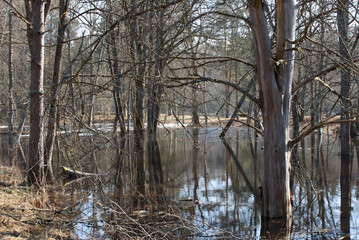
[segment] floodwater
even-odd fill
[[[249,132],[246,127],[232,128],[227,134],[226,144],[217,137],[222,130],[218,128],[184,129],[170,130],[160,129],[158,144],[159,154],[154,158],[148,158],[147,143],[143,144],[143,162],[138,162],[138,154],[134,149],[133,143],[127,144],[118,152],[119,146],[107,137],[82,136],[79,144],[74,146],[69,139],[60,141],[63,150],[58,152],[55,160],[54,167],[60,179],[61,166],[64,165],[85,171],[99,174],[98,178],[89,177],[65,182],[64,187],[56,193],[55,199],[65,205],[72,206],[74,210],[68,217],[69,223],[63,226],[73,230],[76,239],[134,239],[138,238],[155,239],[256,239],[264,238],[271,239],[281,238],[288,239],[359,239],[359,211],[357,207],[359,199],[358,162],[356,148],[357,144],[353,143],[352,158],[341,162],[339,139],[329,138],[324,130],[319,149],[315,140],[312,145],[310,137],[298,145],[296,157],[292,161],[293,220],[290,229],[274,233],[261,231],[261,202],[254,194],[260,188],[263,174],[263,164],[262,139]]]

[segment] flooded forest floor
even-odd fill
[[[192,167],[182,172],[167,173],[169,179],[178,179],[167,184],[179,185],[179,179],[186,178],[183,189],[173,187],[172,197],[176,195],[177,199],[169,197],[166,202],[153,196],[149,195],[139,197],[125,191],[117,194],[113,187],[105,188],[101,179],[87,179],[72,183],[68,186],[62,182],[42,189],[28,186],[26,182],[26,171],[0,165],[0,239],[99,239],[103,236],[113,239],[196,239],[197,235],[205,239],[238,239],[227,229],[221,228],[220,224],[207,224],[203,219],[223,219],[228,221],[231,217],[227,210],[233,208],[233,224],[237,223],[235,215],[250,219],[248,226],[237,231],[244,236],[250,232],[252,237],[257,235],[255,228],[251,234],[253,224],[258,226],[258,221],[252,221],[258,214],[254,209],[258,206],[254,203],[252,207],[246,202],[251,201],[252,195],[243,190],[245,184],[228,187],[228,175],[232,178],[229,183],[239,183],[241,178],[236,171],[232,169],[231,161],[225,161],[229,156],[219,154],[225,152],[221,143],[219,151],[215,146],[219,140],[217,131],[214,139],[210,140],[206,148],[209,152],[208,156],[216,157],[212,165],[210,160],[203,161],[206,171],[200,170],[201,154],[194,155],[192,164],[190,156],[180,152],[182,147],[190,149],[193,144],[185,145],[185,137],[172,146],[176,147],[173,155],[163,155],[163,162],[169,162],[171,169],[181,170],[180,160],[171,162],[176,154],[187,165]],[[229,119],[218,119],[214,117],[209,120],[209,126],[224,126]],[[223,171],[217,173],[219,164],[226,162],[226,188],[222,185]],[[328,137],[334,138],[338,132],[338,125],[333,124],[327,127]],[[208,185],[213,196],[205,198],[200,190],[198,186]],[[211,170],[213,175],[217,174],[221,177],[211,179],[201,178],[198,174],[205,172],[204,176],[211,176]],[[237,127],[244,125],[246,118],[240,118],[232,125]],[[216,218],[210,214],[218,212],[221,208],[226,214]],[[193,196],[185,198],[183,194],[189,192],[190,187],[194,189]],[[163,119],[163,124],[175,124],[175,119]],[[250,164],[243,161],[243,165],[247,168],[247,172],[251,174]],[[300,209],[304,197],[296,197],[301,200],[295,205]],[[228,189],[233,192],[233,200],[228,200]],[[207,203],[196,203],[197,199],[207,199]],[[305,118],[303,126],[309,125],[309,120]],[[190,182],[191,170],[195,183]],[[203,224],[195,224],[199,220],[203,220]],[[81,235],[82,231],[92,232]],[[242,154],[248,151],[242,149]],[[202,118],[201,125],[205,126]],[[189,125],[192,123],[183,121]],[[244,198],[243,202],[238,200]]]
[[[64,239],[68,240],[77,239],[185,239],[193,237],[197,231],[191,222],[184,219],[177,214],[177,210],[171,201],[165,204],[154,196],[140,196],[142,202],[146,201],[146,207],[140,210],[125,211],[120,205],[110,199],[103,192],[100,201],[95,200],[98,196],[93,198],[91,207],[95,211],[101,209],[101,220],[83,216],[78,207],[89,201],[88,196],[80,191],[69,196],[65,194],[67,186],[60,183],[41,189],[27,186],[25,175],[17,168],[0,166],[0,239],[8,240],[13,239]],[[194,208],[199,207],[198,203],[194,203],[191,199],[185,199],[181,207]],[[77,180],[73,180],[70,188],[78,189]],[[220,236],[223,237],[230,233],[223,231],[219,231]],[[97,180],[90,180],[90,184],[96,184]],[[93,205],[97,205],[95,210]],[[130,196],[123,197],[128,199]]]

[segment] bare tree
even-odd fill
[[[26,17],[28,22],[27,25],[27,36],[30,50],[31,62],[31,73],[30,96],[30,127],[29,150],[29,160],[28,181],[33,184],[42,185],[43,183],[44,159],[43,132],[43,115],[44,111],[43,106],[43,94],[44,72],[44,38],[46,18],[50,8],[51,0],[41,1],[43,0],[30,0],[32,1],[25,0]]]
[[[45,177],[50,181],[54,181],[54,177],[52,167],[52,159],[54,144],[56,133],[57,112],[57,108],[58,92],[61,68],[62,56],[62,49],[63,49],[65,33],[67,25],[65,21],[69,3],[69,0],[60,0],[59,7],[59,18],[57,42],[55,56],[53,75],[52,81],[49,114],[48,121],[47,134],[45,148],[44,167],[45,165]]]
[[[292,214],[292,208],[290,198],[290,148],[288,147],[289,135],[289,106],[290,106],[294,56],[293,43],[295,37],[296,17],[296,0],[281,0],[277,1],[277,14],[276,47],[275,56],[272,56],[271,49],[270,35],[267,26],[267,20],[264,13],[262,1],[252,0],[248,0],[249,10],[250,22],[254,43],[257,76],[259,87],[264,129],[264,159],[263,200],[263,217],[290,219]]]
[[[125,115],[124,106],[124,98],[122,95],[124,91],[124,84],[123,82],[124,78],[121,79],[121,70],[119,64],[119,52],[118,48],[119,40],[119,26],[111,31],[110,35],[108,38],[108,54],[110,57],[109,63],[110,65],[110,72],[114,79],[113,82],[113,97],[115,105],[114,133],[117,131],[118,124],[120,128],[120,133],[122,138],[125,137],[126,131],[125,120],[124,113]],[[114,21],[113,14],[115,10],[113,5],[115,4],[111,1],[107,1],[108,13],[107,19],[109,24],[112,25]]]

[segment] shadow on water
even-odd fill
[[[170,131],[159,130],[158,139],[151,141],[134,138],[132,142],[119,139],[109,142],[104,142],[92,136],[91,141],[85,137],[81,138],[81,149],[74,144],[68,144],[64,150],[58,152],[59,163],[55,168],[66,165],[85,171],[97,173],[102,177],[90,177],[76,180],[68,183],[51,198],[59,205],[70,206],[72,211],[67,212],[69,221],[64,227],[73,231],[76,239],[129,239],[133,238],[174,239],[317,239],[359,238],[359,210],[355,207],[359,204],[358,169],[358,160],[353,162],[353,156],[359,156],[358,143],[353,141],[352,155],[347,159],[340,157],[340,142],[323,134],[319,149],[315,144],[313,152],[309,137],[299,144],[292,161],[292,172],[291,187],[293,198],[293,216],[291,229],[282,229],[283,223],[279,221],[268,222],[261,218],[260,186],[263,173],[262,139],[250,138],[247,128],[233,128],[228,134],[226,140],[222,141],[218,136],[222,130],[217,128],[194,128],[187,131],[182,129]],[[76,156],[71,158],[69,154],[71,145],[77,148]],[[54,170],[59,173],[59,169]]]

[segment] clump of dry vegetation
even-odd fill
[[[89,201],[89,195],[83,192],[90,187],[86,184],[92,184],[96,186],[94,179],[88,179],[84,178],[76,179],[64,185],[60,184],[41,189],[27,186],[25,177],[18,168],[0,166],[0,239],[65,239],[69,240],[78,239],[80,235],[82,239],[191,239],[204,234],[208,237],[205,233],[207,229],[211,229],[213,234],[210,238],[235,238],[231,233],[208,225],[204,226],[202,220],[198,219],[187,220],[178,213],[183,209],[189,210],[201,207],[193,202],[177,202],[158,199],[156,195],[147,194],[144,196],[132,193],[123,194],[117,196],[101,191],[95,191],[97,195],[89,205],[83,204]],[[77,230],[84,231],[83,236],[74,230],[77,223],[81,223]],[[81,218],[81,211],[87,212],[89,216]],[[92,215],[95,207],[98,214]],[[98,230],[95,225],[101,221]],[[197,221],[202,223],[197,225],[193,223]],[[86,232],[91,228],[94,232]],[[93,218],[99,215],[101,219]],[[119,199],[118,203],[113,199]]]
[[[49,198],[46,191],[32,188],[26,186],[24,178],[19,169],[15,168],[0,166],[0,239],[72,239],[69,229],[62,229],[62,227],[64,220],[57,210],[49,204]]]

